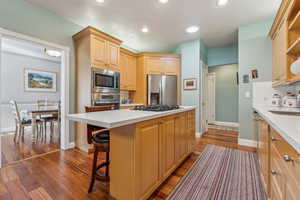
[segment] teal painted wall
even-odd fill
[[[259,78],[254,81],[272,81],[272,40],[268,37],[268,33],[271,27],[273,20],[272,20],[265,21],[261,23],[248,26],[240,27],[239,30],[239,73],[240,77],[239,94],[239,113],[240,133],[239,137],[243,139],[256,140],[256,135],[254,131],[252,102],[252,98],[245,98],[245,93],[249,91],[252,95],[252,83],[246,84],[242,83],[242,76],[250,73],[251,69],[258,69]]]
[[[196,131],[200,133],[200,109],[199,111],[200,105],[200,71],[200,40],[194,40],[196,41],[192,41],[181,44],[172,52],[181,54],[181,59],[182,67],[181,71],[182,75],[182,79],[189,78],[197,78],[197,83],[198,85],[197,90],[183,90],[183,87],[181,91],[182,93],[182,97],[181,101],[182,105],[191,106],[195,106],[197,107],[196,114]]]
[[[216,73],[216,95],[215,93],[216,100],[215,111],[216,121],[225,122],[233,122],[237,123],[239,119],[238,118],[238,107],[239,91],[237,83],[237,78],[238,66],[237,64],[234,64],[230,65],[224,65],[220,66],[208,67],[208,71],[209,73],[213,72]]]
[[[201,61],[205,63],[206,65],[208,62],[208,49],[204,43],[202,43],[204,42],[200,40],[200,57]]]
[[[232,44],[234,45],[229,45],[221,47],[209,48],[208,47],[207,54],[207,65],[210,66],[216,66],[230,64],[237,64],[238,62],[238,45]]]

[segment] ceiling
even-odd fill
[[[156,0],[105,0],[105,4],[101,5],[94,0],[52,0],[48,1],[40,0],[25,0],[48,9],[53,12],[82,26],[91,25],[124,41],[125,45],[137,50],[144,51],[166,51],[185,41],[201,38],[208,47],[224,46],[228,44],[237,43],[238,39],[237,31],[238,27],[255,23],[269,19],[275,15],[280,4],[281,0],[231,0],[226,7],[216,7],[216,0],[171,0],[166,4],[161,4]],[[197,25],[201,28],[199,32],[191,34],[186,33],[184,29],[191,25]],[[142,33],[141,29],[146,24],[149,28],[149,33]]]
[[[45,52],[45,48],[58,51],[58,49],[48,48],[47,46],[28,41],[16,39],[17,38],[7,37],[3,37],[1,43],[3,52],[7,52],[17,54],[22,54],[20,55],[28,56],[51,61],[60,63],[62,58],[58,57],[52,57],[46,54]]]

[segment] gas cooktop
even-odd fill
[[[148,111],[160,112],[165,111],[175,110],[181,108],[177,105],[151,105],[149,106],[137,106],[132,110]]]

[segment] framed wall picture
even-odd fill
[[[196,90],[197,88],[197,79],[195,78],[187,78],[189,79],[184,79],[183,82],[183,86],[184,90]]]
[[[42,71],[31,69],[25,69],[24,72],[24,83],[25,91],[30,92],[55,92],[57,91],[56,86],[57,88],[57,76],[56,78],[57,74],[54,72],[50,72]]]

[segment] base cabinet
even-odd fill
[[[141,200],[148,199],[151,195],[171,174],[192,151],[191,147],[194,142],[192,139],[196,134],[191,132],[195,126],[193,116],[196,111],[192,110],[164,117],[142,122],[124,127],[112,129],[110,135],[111,148],[110,159],[111,163],[110,168],[110,191],[113,198],[125,200]]]
[[[298,152],[266,122],[261,120],[259,124],[259,146],[258,150],[259,160],[263,182],[265,183],[265,188],[269,198],[273,200],[294,200],[299,199],[300,193],[300,154],[296,153]]]
[[[157,185],[159,178],[159,170],[158,166],[159,160],[159,124],[154,121],[150,121],[137,128],[136,133],[136,146],[138,154],[137,155],[137,164],[136,162],[137,170],[137,176],[140,177],[137,181],[137,185],[138,187],[136,191],[136,196],[141,197],[149,190],[150,190]]]

